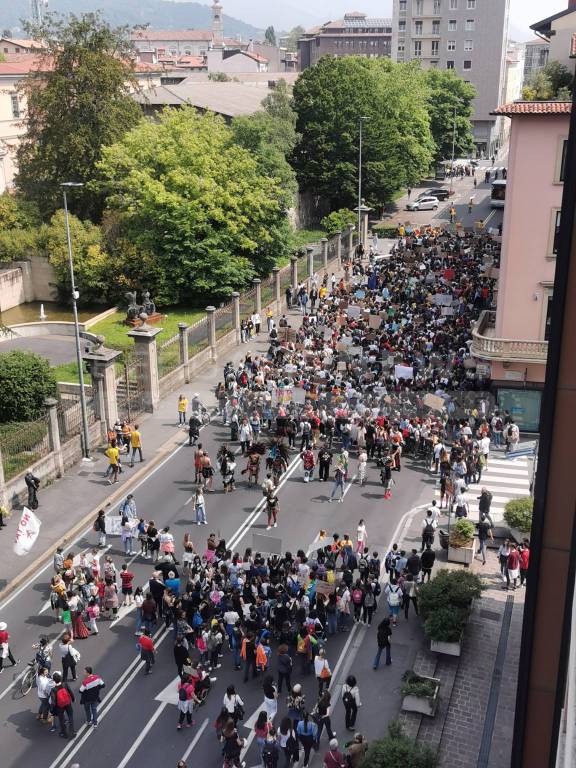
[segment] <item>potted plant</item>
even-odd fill
[[[475,526],[473,522],[465,518],[461,518],[451,527],[448,548],[448,561],[460,563],[469,566],[472,562],[476,551]]]
[[[430,650],[436,652],[454,656],[460,656],[464,629],[469,616],[469,609],[449,605],[439,609],[427,618],[424,625],[424,633],[430,640]]]
[[[512,499],[505,504],[504,518],[509,527],[511,536],[518,542],[529,536],[531,530],[533,510],[533,501],[532,497],[520,497],[522,498]]]
[[[419,675],[411,670],[407,670],[403,676],[403,684],[401,690],[403,696],[402,707],[404,711],[414,712],[428,716],[435,716],[439,698],[440,679]]]

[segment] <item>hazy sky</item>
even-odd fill
[[[279,29],[286,29],[300,23],[304,26],[312,25],[320,21],[341,18],[346,11],[358,10],[377,16],[391,16],[392,0],[220,0],[226,13],[263,28],[271,23]],[[511,36],[517,39],[528,39],[532,36],[529,25],[567,7],[568,0],[511,0]],[[211,0],[200,0],[209,4]]]

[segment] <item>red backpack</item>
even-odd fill
[[[70,705],[72,703],[72,699],[70,694],[68,690],[63,686],[56,691],[56,704],[58,708],[63,709]]]

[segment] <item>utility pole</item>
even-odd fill
[[[451,194],[453,191],[453,174],[455,154],[456,134],[456,115],[457,107],[455,104],[454,108],[453,127],[452,145],[451,162],[450,192]]]
[[[359,150],[358,173],[358,246],[362,241],[361,228],[362,206],[362,155],[363,133],[363,121],[370,119],[365,116],[359,116]]]

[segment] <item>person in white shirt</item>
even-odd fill
[[[367,545],[367,533],[366,526],[363,519],[360,519],[357,529],[357,536],[356,553],[362,553]]]
[[[439,470],[440,461],[442,453],[444,450],[444,444],[440,441],[435,444],[433,449],[434,467],[434,472],[437,474]]]
[[[49,723],[53,722],[50,713],[50,698],[52,690],[55,685],[54,681],[50,676],[48,668],[41,668],[38,673],[36,679],[39,703],[39,709],[36,718],[37,720]]]
[[[490,448],[490,439],[486,434],[479,442],[480,451],[484,458],[484,468],[488,470],[488,463]]]

